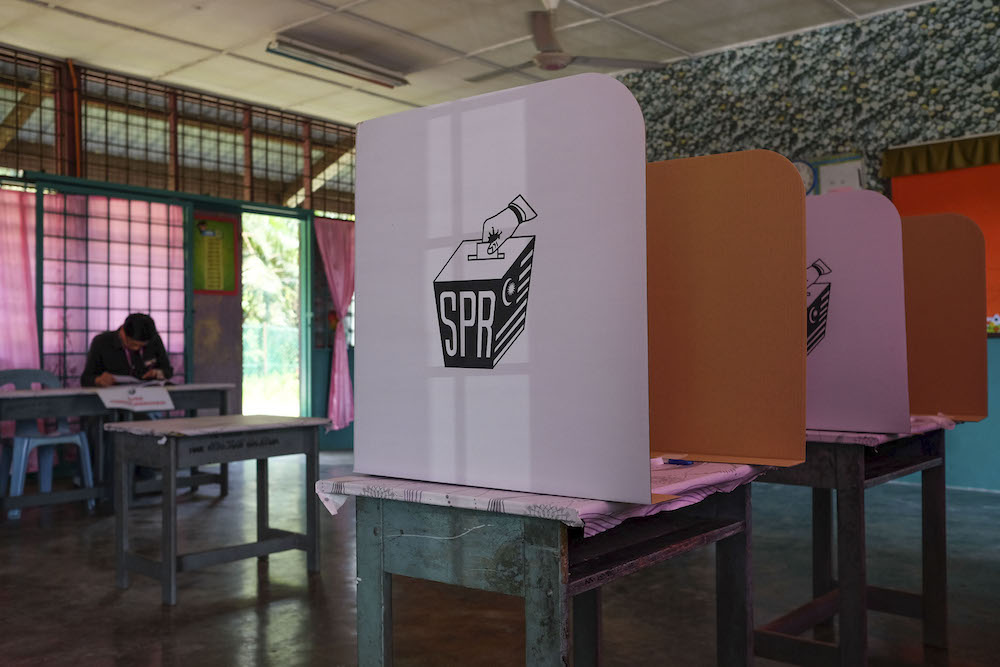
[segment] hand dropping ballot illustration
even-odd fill
[[[536,218],[537,214],[522,195],[517,195],[504,209],[483,221],[481,238],[463,241],[451,256],[434,281],[435,298],[445,367],[480,368],[494,368],[525,328],[529,285],[535,242],[535,236],[514,236],[521,225]]]
[[[820,278],[831,273],[830,267],[822,259],[818,259],[807,268],[807,355],[812,353],[813,349],[825,338],[826,334],[831,288],[830,282],[819,282]]]

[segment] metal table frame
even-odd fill
[[[218,564],[293,549],[306,550],[308,572],[317,572],[319,568],[319,534],[317,500],[314,489],[318,476],[318,426],[314,423],[265,429],[235,430],[207,435],[168,435],[161,444],[157,435],[143,435],[120,431],[111,433],[116,453],[115,480],[115,517],[116,583],[119,588],[129,588],[131,571],[156,579],[162,584],[162,602],[167,605],[176,605],[177,574]],[[178,468],[257,459],[257,539],[253,542],[205,551],[179,555],[177,527],[177,472]],[[134,464],[162,468],[163,482],[161,560],[154,561],[129,551],[128,520],[131,469]],[[268,457],[304,453],[306,460],[305,500],[306,504],[306,533],[297,533],[269,527]]]
[[[868,609],[922,619],[924,645],[947,649],[947,562],[944,431],[940,429],[915,435],[874,447],[857,444],[807,442],[805,462],[797,466],[767,471],[756,481],[812,487],[813,598],[810,602],[755,630],[755,649],[757,656],[802,665],[836,665],[858,667],[867,664],[867,613]],[[865,515],[864,493],[867,489],[915,472],[922,473],[922,592],[918,594],[868,585],[866,573]],[[838,571],[834,577],[833,556],[834,543],[832,490],[836,490],[837,518],[836,542]],[[839,613],[839,641],[834,641],[831,618]],[[814,639],[798,636],[815,627]]]
[[[83,488],[0,498],[0,509],[5,517],[7,510],[21,508],[66,503],[94,498],[99,501],[110,501],[112,496],[111,480],[110,459],[105,454],[103,425],[108,419],[117,420],[131,418],[130,414],[106,408],[93,388],[37,390],[0,393],[0,421],[26,419],[74,417],[91,417],[96,424],[96,440],[93,444],[94,453],[95,483],[93,488]],[[188,411],[216,408],[223,414],[227,414],[229,394],[234,386],[230,384],[203,384],[194,383],[183,385],[166,385],[176,409]],[[223,463],[218,473],[206,473],[192,468],[190,476],[182,477],[177,481],[178,485],[196,490],[200,484],[219,483],[221,496],[228,494],[228,467]],[[159,491],[162,486],[161,480],[144,480],[136,484],[135,492]]]
[[[752,602],[750,565],[751,517],[750,484],[745,484],[730,493],[717,493],[692,506],[639,519],[631,519],[610,530],[588,538],[557,520],[431,505],[361,496],[357,496],[357,624],[359,664],[371,667],[392,665],[392,574],[396,574],[518,596],[525,600],[526,665],[598,665],[600,650],[600,585],[699,547],[716,543],[716,577],[718,664],[727,666],[752,664]]]

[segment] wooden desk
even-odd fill
[[[755,630],[755,649],[757,656],[802,665],[837,665],[859,667],[867,664],[867,613],[869,609],[922,619],[924,645],[947,649],[947,605],[944,429],[931,425],[930,430],[912,435],[844,434],[831,442],[813,441],[814,431],[807,436],[806,461],[798,466],[768,470],[757,481],[812,487],[813,577],[813,598],[809,603]],[[922,540],[923,578],[921,594],[867,585],[866,571],[865,518],[864,490],[915,472],[922,472],[923,535]],[[838,570],[835,578],[833,564],[833,513],[832,490],[836,490],[837,522],[836,542]],[[839,641],[833,641],[832,617],[839,613]],[[798,636],[815,627],[814,639]]]
[[[319,569],[318,512],[312,491],[318,476],[318,428],[329,423],[329,419],[287,417],[231,415],[105,424],[105,429],[110,432],[115,446],[116,582],[119,588],[128,588],[130,570],[161,581],[163,604],[176,604],[176,573],[241,559],[256,557],[290,549],[301,549],[307,552],[307,568],[311,573]],[[177,472],[178,468],[257,459],[257,538],[255,542],[181,555],[177,555]],[[161,468],[163,473],[162,529],[161,560],[157,562],[129,552],[128,532],[129,486],[131,466],[136,464]],[[268,457],[302,453],[306,459],[306,530],[304,534],[270,528],[268,518]]]
[[[1,508],[4,513],[9,509],[70,502],[87,499],[110,500],[112,494],[110,484],[111,472],[108,468],[103,439],[103,423],[109,419],[120,419],[131,415],[106,408],[98,395],[97,387],[78,387],[0,392],[0,421],[22,419],[59,418],[79,416],[93,418],[97,423],[97,441],[92,443],[95,453],[95,486],[91,489],[77,489],[3,498]],[[177,410],[218,409],[222,415],[227,413],[229,394],[234,388],[233,384],[193,384],[165,385]],[[196,487],[200,483],[219,482],[221,495],[226,495],[228,484],[228,472],[224,465],[217,476],[192,471],[192,477],[180,480],[182,485]],[[156,479],[138,484],[136,491],[153,490],[150,483],[159,484]]]
[[[91,416],[105,417],[115,412],[104,406],[97,393],[98,387],[67,388],[28,390],[19,390],[8,392],[0,392],[0,420],[28,419],[52,417]],[[232,384],[192,384],[164,385],[178,410],[191,410],[205,408],[218,408],[222,414],[228,413],[228,394],[236,386]]]
[[[660,504],[674,509],[642,517],[657,506],[639,506],[395,480],[360,475],[319,482],[316,490],[332,513],[347,495],[357,495],[357,607],[358,663],[372,667],[392,664],[391,575],[396,574],[518,596],[525,598],[526,665],[597,665],[600,652],[600,585],[699,547],[717,543],[717,636],[719,665],[750,665],[752,660],[752,615],[750,565],[750,481],[759,471],[750,466],[732,466],[745,472],[744,483],[732,482],[730,493],[712,493],[719,488],[691,486],[675,500]],[[580,504],[604,505],[591,515],[601,527],[618,524],[587,538],[594,528],[581,521]],[[627,521],[613,520],[616,512],[635,517]]]

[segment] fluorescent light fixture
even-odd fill
[[[329,51],[288,38],[279,36],[269,43],[266,50],[270,52],[361,79],[391,88],[408,84],[407,80],[399,73],[380,68],[353,57]]]

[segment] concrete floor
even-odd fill
[[[352,501],[338,517],[322,514],[322,573],[307,578],[303,552],[278,553],[266,561],[247,560],[178,575],[178,606],[162,607],[158,583],[135,574],[130,590],[120,591],[113,584],[113,517],[86,514],[82,504],[25,510],[20,522],[0,521],[0,665],[153,666],[355,665],[354,530]],[[1000,494],[949,491],[950,654],[924,656],[918,622],[875,613],[870,616],[870,665],[948,664],[957,666],[1000,665]],[[616,582],[604,588],[604,664],[611,666],[661,665],[714,666],[714,552],[706,548]],[[523,611],[518,599],[399,578],[394,587],[396,665],[515,665],[523,663]],[[757,623],[762,623],[807,600],[809,588],[809,490],[755,484],[754,568]],[[868,491],[870,582],[916,590],[919,584],[920,487],[892,484]],[[255,531],[255,482],[252,462],[231,466],[231,495],[220,501],[213,486],[183,495],[179,506],[180,552],[221,546],[251,539]],[[271,460],[272,526],[299,530],[303,521],[302,464],[297,456]],[[158,548],[159,498],[141,497],[131,523],[134,549],[155,556]],[[350,457],[324,453],[320,472],[325,478],[350,471]]]

